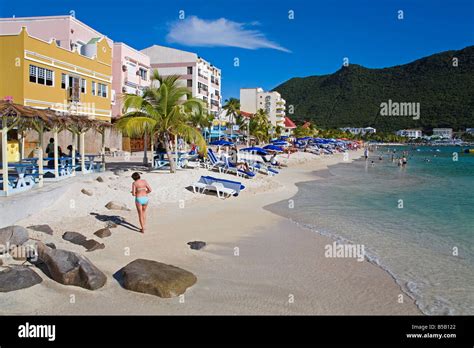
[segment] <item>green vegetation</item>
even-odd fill
[[[371,126],[377,129],[377,136],[382,132],[390,132],[407,128],[419,128],[425,131],[435,127],[450,127],[457,129],[474,126],[474,45],[461,50],[438,53],[407,64],[381,69],[370,69],[354,64],[342,68],[333,74],[291,79],[274,89],[279,92],[289,105],[294,105],[294,115],[288,115],[296,122],[310,121],[324,128],[353,127],[362,127]],[[405,116],[380,116],[380,104],[390,99],[395,102],[420,102],[420,120]]]
[[[122,131],[125,135],[133,137],[140,137],[146,134],[158,139],[163,145],[170,160],[170,172],[176,172],[176,164],[172,159],[170,142],[175,136],[179,136],[188,142],[197,144],[202,151],[206,151],[206,142],[196,125],[205,125],[207,118],[202,100],[191,97],[191,92],[185,87],[180,87],[177,83],[179,76],[173,76],[161,77],[155,69],[152,76],[152,85],[144,90],[143,96],[127,94],[124,99],[124,109],[126,113],[116,122],[116,127]],[[155,82],[159,83],[157,88]]]
[[[268,115],[263,109],[259,109],[255,115],[250,119],[250,126],[249,124],[250,135],[255,137],[257,141],[257,145],[263,142],[269,142],[270,138],[272,127],[271,123],[269,122]]]

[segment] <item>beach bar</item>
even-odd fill
[[[16,104],[8,100],[0,101],[1,156],[0,196],[7,196],[29,190],[36,186],[42,187],[45,181],[55,181],[76,175],[76,171],[80,170],[84,174],[105,170],[105,130],[112,125],[108,122],[90,119],[84,116],[70,115],[62,113],[59,116],[57,112],[47,109],[40,109]],[[29,130],[37,131],[38,137],[38,146],[34,152],[34,156],[30,158],[24,158],[20,148],[18,161],[9,161],[8,146],[8,132],[14,129],[20,134]],[[102,144],[100,155],[90,154],[85,154],[85,133],[91,129],[101,135]],[[72,133],[74,139],[69,156],[59,156],[58,134],[63,131],[68,131]],[[48,130],[53,133],[53,157],[44,157],[43,133]],[[79,157],[76,152],[76,143],[79,139]],[[100,157],[101,161],[95,161],[95,157]],[[79,159],[79,166],[75,163]]]

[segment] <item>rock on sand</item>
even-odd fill
[[[77,286],[91,290],[95,290],[101,288],[106,282],[106,275],[98,269],[89,259],[77,253],[60,249],[52,249],[40,242],[37,242],[37,249],[39,262],[43,263],[52,279],[62,284]]]
[[[168,298],[182,294],[186,291],[187,288],[195,284],[197,280],[196,276],[192,273],[183,269],[173,266],[150,260],[140,259],[136,259],[118,271],[118,275],[122,282],[122,286],[128,290],[155,295],[161,297]]]

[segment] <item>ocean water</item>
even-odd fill
[[[265,208],[322,234],[329,235],[342,241],[364,245],[367,258],[387,270],[407,294],[414,299],[423,313],[432,315],[455,314],[474,314],[474,154],[463,154],[461,147],[388,147],[382,146],[372,153],[368,161],[362,159],[333,166],[328,170],[314,173],[322,179],[298,184],[299,191],[294,198],[294,208],[290,209],[287,201],[278,202]],[[390,161],[393,150],[398,157],[402,151],[408,151],[408,165],[404,168],[398,167],[396,162]]]

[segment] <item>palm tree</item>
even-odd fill
[[[256,138],[258,143],[269,140],[270,134],[271,124],[268,119],[268,115],[263,109],[259,109],[257,112],[250,120],[249,129],[250,127],[250,134]]]
[[[235,123],[235,121],[239,116],[240,118],[240,100],[236,98],[231,98],[226,100],[226,104],[222,107],[226,111],[227,115],[231,118],[230,120],[231,126],[231,135],[233,132],[233,127],[232,127]]]
[[[161,77],[156,69],[151,76],[152,82],[151,86],[145,89],[142,96],[131,94],[124,95],[124,106],[125,114],[116,122],[116,127],[128,136],[142,136],[145,134],[149,134],[163,145],[170,161],[170,172],[176,172],[176,164],[172,159],[170,141],[172,137],[181,136],[185,141],[195,143],[202,151],[206,151],[206,143],[201,133],[192,123],[193,117],[200,117],[204,111],[204,106],[202,101],[196,98],[193,98],[189,89],[178,85],[179,76],[173,76]]]

